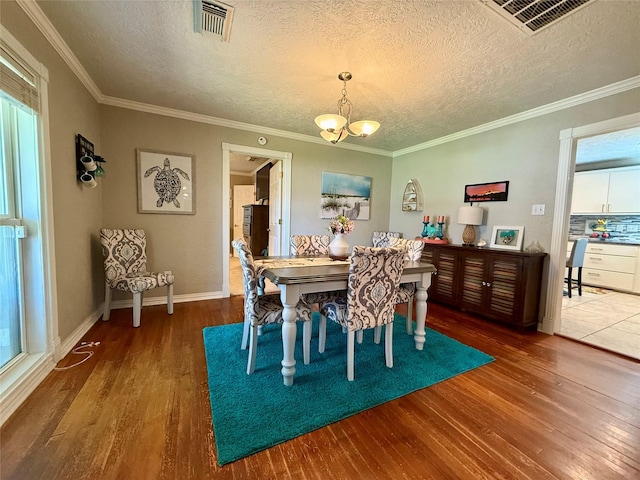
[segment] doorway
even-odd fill
[[[564,279],[566,270],[565,266],[573,185],[573,178],[575,171],[577,142],[581,139],[611,132],[640,126],[640,114],[629,115],[596,123],[564,130],[560,132],[560,150],[552,235],[549,270],[548,295],[544,320],[541,330],[549,334],[560,333],[562,326],[562,310]]]
[[[282,173],[281,180],[281,190],[280,201],[281,207],[280,236],[277,248],[279,252],[286,252],[290,233],[291,178],[291,170],[292,156],[291,152],[285,152],[253,147],[223,143],[222,147],[223,153],[223,176],[222,201],[223,213],[222,224],[226,227],[222,229],[222,270],[223,274],[222,283],[222,297],[230,297],[230,264],[229,249],[231,240],[230,231],[226,226],[230,225],[230,200],[231,196],[230,185],[230,158],[232,153],[268,158],[280,163]]]

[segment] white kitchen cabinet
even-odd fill
[[[640,293],[640,247],[633,245],[609,244],[590,242],[587,247],[584,263],[582,277],[583,284],[623,291]]]
[[[575,214],[640,213],[640,168],[626,168],[581,172],[576,172],[574,178],[571,213]]]

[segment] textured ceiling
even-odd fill
[[[528,36],[477,0],[404,0],[227,0],[235,9],[229,44],[210,34],[194,34],[192,1],[46,1],[37,2],[104,95],[318,137],[314,117],[322,113],[334,113],[342,85],[336,74],[346,70],[354,74],[346,89],[355,109],[351,120],[370,119],[381,122],[380,131],[366,139],[350,138],[344,141],[392,152],[640,75],[640,2],[632,0],[595,1],[534,36]]]

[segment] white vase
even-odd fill
[[[329,251],[331,256],[336,257],[347,257],[348,253],[349,245],[345,238],[345,234],[335,234],[333,239],[329,245]]]

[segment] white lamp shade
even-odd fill
[[[348,136],[348,132],[344,129],[339,132],[332,132],[332,133],[325,131],[321,131],[320,133],[322,137],[323,138],[328,141],[335,144],[342,141]]]
[[[339,130],[347,123],[347,119],[342,116],[334,114],[325,114],[319,116],[315,118],[315,123],[322,129],[329,132],[333,132]]]
[[[467,206],[463,206],[459,208],[458,217],[457,223],[467,225],[481,225],[483,218],[483,210],[481,207]]]
[[[362,121],[358,121],[350,124],[349,127],[353,134],[365,137],[376,132],[380,126],[378,122],[367,120]]]

